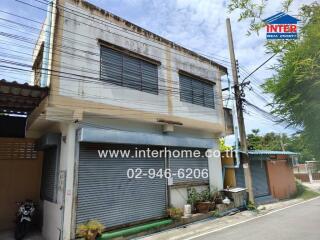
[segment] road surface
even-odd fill
[[[240,224],[215,232],[193,238],[191,239],[198,240],[226,239],[228,240],[305,240],[320,240],[320,198],[312,200],[262,217]]]

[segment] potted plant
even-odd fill
[[[203,191],[199,193],[198,202],[197,200],[196,206],[197,212],[202,213],[208,213],[212,204],[210,197],[210,192],[208,188],[207,190],[203,190]]]
[[[171,207],[167,209],[168,216],[173,219],[175,220],[179,220],[183,215],[183,210],[179,208]]]
[[[79,237],[83,237],[86,240],[94,240],[98,238],[102,233],[105,228],[106,227],[97,220],[90,220],[84,224],[80,224],[77,228],[77,234]]]
[[[199,195],[195,188],[191,188],[191,191],[189,188],[188,194],[188,198],[187,203],[191,205],[192,211],[193,212],[195,212],[197,202],[199,201]]]

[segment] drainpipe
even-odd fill
[[[50,82],[49,80],[49,76],[51,73],[52,54],[53,52],[53,38],[55,23],[55,21],[53,21],[54,15],[55,17],[57,13],[56,10],[56,0],[51,0],[48,4],[46,21],[45,23],[46,27],[44,44],[43,63],[42,68],[41,87],[45,87],[49,86]]]

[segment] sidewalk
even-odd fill
[[[283,201],[265,205],[259,207],[259,211],[245,211],[229,216],[214,219],[210,219],[188,225],[170,230],[150,235],[142,238],[137,239],[152,240],[185,240],[193,237],[199,234],[204,233],[209,231],[220,230],[224,228],[229,227],[235,224],[252,219],[257,216],[261,216],[275,210],[290,206],[304,201],[301,199],[295,199],[291,200]]]

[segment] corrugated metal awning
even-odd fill
[[[252,150],[247,152],[249,153],[247,154],[252,155],[299,155],[299,153],[297,153],[289,151],[279,151],[263,150]]]
[[[276,160],[278,155],[296,156],[300,154],[298,153],[287,151],[280,151],[262,150],[251,150],[253,151],[248,151],[249,156],[251,160],[259,160],[263,161],[272,160]]]

